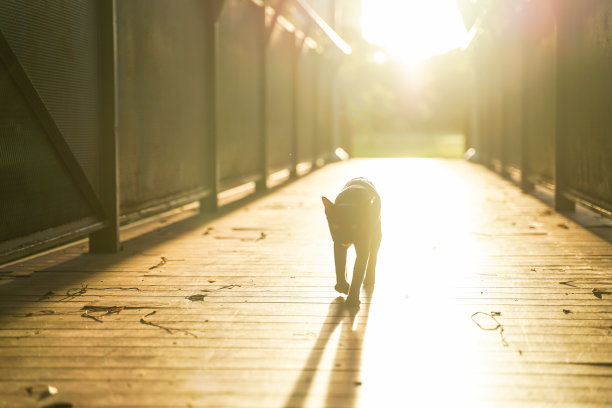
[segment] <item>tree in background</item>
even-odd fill
[[[392,59],[384,60],[384,51],[375,46],[363,42],[354,46],[353,53],[340,68],[339,75],[346,100],[346,111],[348,120],[355,137],[365,137],[370,141],[385,134],[415,134],[465,133],[467,118],[471,74],[466,55],[463,51],[455,50],[445,54],[435,56],[417,65],[408,65]]]

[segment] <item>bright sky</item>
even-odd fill
[[[363,4],[362,17],[362,29],[364,38],[370,42],[384,47],[389,54],[405,62],[412,63],[420,61],[436,54],[440,54],[463,46],[468,38],[454,0],[362,0]]]

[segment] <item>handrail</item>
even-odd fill
[[[302,0],[289,0],[304,12],[323,32],[343,53],[348,55],[352,53],[352,47],[342,39],[340,35],[330,26],[324,20],[306,1]]]

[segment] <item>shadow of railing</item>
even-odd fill
[[[596,212],[578,203],[574,211],[568,212],[563,212],[562,215],[609,243],[612,243],[612,219]],[[535,186],[531,195],[543,203],[554,209],[554,191],[548,188],[541,186]]]
[[[126,262],[148,250],[181,238],[206,225],[260,200],[291,185],[296,180],[290,180],[283,184],[254,193],[225,205],[214,212],[200,212],[187,211],[185,216],[179,214],[175,220],[167,215],[167,222],[164,214],[151,218],[141,225],[129,225],[122,230],[122,250],[116,253],[94,254],[87,251],[87,243],[82,240],[53,249],[29,259],[16,261],[0,266],[0,288],[3,294],[21,293],[25,291],[28,295],[11,298],[9,312],[4,314],[0,312],[0,326],[6,319],[27,313],[30,307],[47,308],[46,301],[61,301],[75,298],[70,294],[88,295],[92,293],[103,294],[109,287],[100,283],[96,288],[87,287],[87,282],[95,281],[100,274]],[[157,256],[151,256],[151,267],[160,260]],[[138,302],[144,306],[156,307],[160,304]]]

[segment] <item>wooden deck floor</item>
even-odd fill
[[[585,218],[588,228],[581,227],[482,167],[461,161],[421,159],[354,160],[330,165],[273,193],[215,219],[191,218],[127,241],[118,255],[82,255],[83,245],[1,268],[0,294],[0,407],[241,407],[610,406],[612,402],[612,244],[598,235],[610,233],[610,222],[597,217]],[[335,196],[347,179],[362,175],[375,181],[382,198],[383,235],[375,292],[362,294],[362,308],[355,317],[347,313],[334,290],[333,251],[319,196]]]

